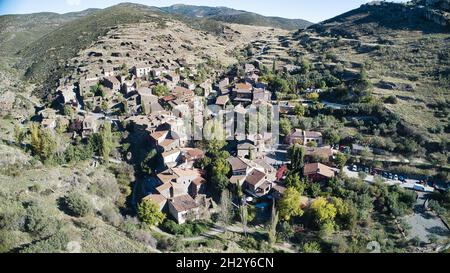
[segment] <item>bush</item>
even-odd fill
[[[60,231],[54,235],[51,236],[47,239],[39,241],[38,242],[31,245],[22,250],[21,253],[59,253],[65,251],[68,244],[70,240],[68,235],[65,233],[61,231]]]
[[[203,233],[207,230],[207,226],[205,223],[201,222],[192,222],[194,223],[189,222],[182,225],[177,224],[175,221],[171,220],[167,220],[162,224],[161,228],[170,233],[174,235],[182,235],[186,237],[195,236],[199,235]]]
[[[30,204],[26,210],[25,226],[25,230],[30,233],[37,236],[44,237],[48,236],[55,233],[59,227],[59,222],[55,219],[47,216],[44,210],[36,204]]]
[[[133,234],[133,238],[138,241],[150,246],[154,248],[156,248],[158,243],[156,239],[152,237],[149,233],[143,230],[136,230]]]
[[[100,214],[101,213],[103,220],[112,225],[116,227],[120,226],[122,224],[123,220],[122,216],[120,214],[116,208],[112,206],[106,206],[101,210]]]
[[[310,243],[305,243],[302,248],[303,252],[306,253],[320,253],[322,252],[320,244],[316,242],[308,242]]]
[[[65,203],[66,207],[71,215],[78,217],[84,217],[91,213],[93,210],[92,204],[90,202],[86,197],[79,193],[75,192],[70,192],[65,198]]]
[[[398,100],[396,96],[394,95],[390,95],[392,96],[387,97],[384,102],[390,104],[397,104],[398,102]]]

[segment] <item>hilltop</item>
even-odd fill
[[[288,30],[303,29],[313,24],[313,23],[300,19],[289,19],[278,17],[273,17],[263,16],[255,13],[223,7],[218,7],[198,6],[178,4],[168,7],[160,8],[170,13],[182,15],[195,18],[206,18],[224,22],[259,26],[274,27]]]

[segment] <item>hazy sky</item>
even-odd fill
[[[267,16],[278,16],[288,18],[299,18],[308,20],[314,22],[318,22],[335,16],[358,7],[362,4],[371,1],[365,0],[133,0],[34,0],[0,0],[0,14],[21,14],[47,11],[52,12],[63,13],[83,10],[89,8],[103,8],[123,2],[130,2],[139,3],[152,6],[167,6],[179,3],[195,5],[218,6],[222,6],[255,12]],[[403,0],[393,0],[400,3]]]

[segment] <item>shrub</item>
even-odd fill
[[[59,232],[51,236],[47,239],[39,241],[27,247],[20,252],[24,253],[57,253],[62,252],[67,249],[66,248],[70,240],[68,235],[65,233],[61,231],[59,231]]]
[[[177,235],[182,235],[186,237],[199,235],[203,233],[207,230],[207,226],[205,223],[201,222],[192,222],[194,223],[189,222],[182,225],[177,224],[175,221],[171,220],[167,220],[165,221],[164,221],[161,227],[166,231],[172,234]]]
[[[398,102],[398,100],[396,96],[394,95],[392,95],[390,96],[385,99],[385,103],[392,104],[397,104]]]
[[[92,204],[90,202],[86,197],[79,193],[75,192],[71,192],[66,196],[64,201],[65,201],[66,208],[68,209],[70,214],[77,217],[84,217],[91,213],[93,210]]]
[[[43,237],[48,236],[56,232],[60,223],[53,218],[48,217],[44,210],[36,204],[30,204],[26,210],[25,230],[30,233]]]
[[[320,244],[316,242],[308,242],[303,245],[302,249],[304,253],[320,253],[322,252]]]
[[[103,220],[112,225],[116,227],[120,226],[123,220],[122,216],[119,213],[115,207],[111,206],[106,206],[101,210],[100,214],[101,213]]]

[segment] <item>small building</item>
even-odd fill
[[[223,96],[219,96],[216,100],[216,105],[217,105],[224,109],[226,105],[227,105],[230,100],[229,96],[227,95],[221,95]]]
[[[327,163],[331,161],[333,154],[333,150],[329,147],[310,147],[304,146],[305,154],[305,162],[310,163],[316,162]]]
[[[76,94],[74,90],[75,90],[75,86],[73,85],[63,85],[65,86],[60,86],[57,91],[61,97],[64,104],[77,104]]]
[[[169,212],[178,224],[183,224],[190,220],[195,220],[199,219],[199,207],[195,200],[187,194],[180,196],[176,197],[169,200]]]
[[[251,84],[247,83],[237,83],[235,87],[232,92],[233,96],[233,101],[237,103],[251,103],[253,98],[253,87]]]
[[[173,72],[171,72],[167,74],[166,77],[169,80],[175,84],[178,84],[179,80],[180,82],[180,77],[177,73]]]
[[[257,148],[252,141],[248,140],[243,140],[245,141],[240,141],[237,146],[237,153],[238,157],[246,158],[251,159],[257,157],[258,150]]]
[[[149,75],[152,69],[151,66],[145,65],[141,65],[133,67],[133,72],[136,77],[141,78]]]
[[[332,178],[336,175],[337,171],[337,170],[323,164],[319,163],[311,163],[305,165],[303,171],[304,176],[308,178],[311,182],[325,182]]]
[[[315,142],[318,146],[322,146],[323,144],[323,138],[322,133],[313,131],[306,131],[299,129],[295,129],[291,134],[287,136],[287,143],[291,145],[296,144],[303,145],[307,145],[311,142]]]
[[[102,82],[103,86],[104,86],[110,89],[115,92],[119,92],[121,89],[121,82],[115,76],[112,76],[104,78],[103,83]]]
[[[89,136],[98,132],[100,128],[101,124],[99,116],[89,115],[85,117],[83,121],[83,128],[82,137],[85,138]]]
[[[186,80],[185,80],[181,82],[181,86],[190,90],[195,90],[195,89],[197,85],[194,83],[190,81]]]
[[[270,191],[272,188],[272,183],[266,180],[266,174],[260,171],[255,169],[247,176],[245,180],[243,185],[243,189],[248,193],[252,195],[257,197],[261,197],[267,195]]]

